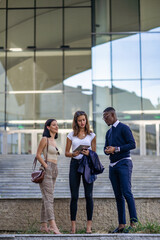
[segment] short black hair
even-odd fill
[[[115,113],[115,109],[112,107],[107,107],[103,112],[103,113],[108,112],[114,111]]]

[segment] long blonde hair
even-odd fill
[[[80,128],[79,128],[77,120],[79,116],[80,116],[84,115],[86,119],[85,132],[88,136],[92,131],[91,132],[90,127],[87,115],[84,111],[78,111],[76,112],[75,112],[73,120],[72,126],[74,133],[73,135],[76,136],[79,134]]]

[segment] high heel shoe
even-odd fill
[[[42,233],[49,233],[49,229],[46,227],[41,227],[40,230]]]

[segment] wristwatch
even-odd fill
[[[120,148],[116,146],[115,147],[115,153],[120,152]]]

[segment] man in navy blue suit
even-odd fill
[[[130,154],[130,150],[135,148],[136,146],[132,133],[129,127],[118,120],[117,119],[115,108],[109,107],[103,111],[103,118],[105,122],[108,126],[113,126],[106,132],[104,151],[105,154],[110,156],[109,176],[113,189],[116,200],[118,213],[118,217],[119,225],[112,233],[124,233],[129,231],[134,225],[138,221],[137,218],[135,203],[133,195],[131,189],[131,176],[133,167]],[[130,218],[130,226],[127,230],[125,227],[126,222],[125,209],[125,200],[127,201]]]

